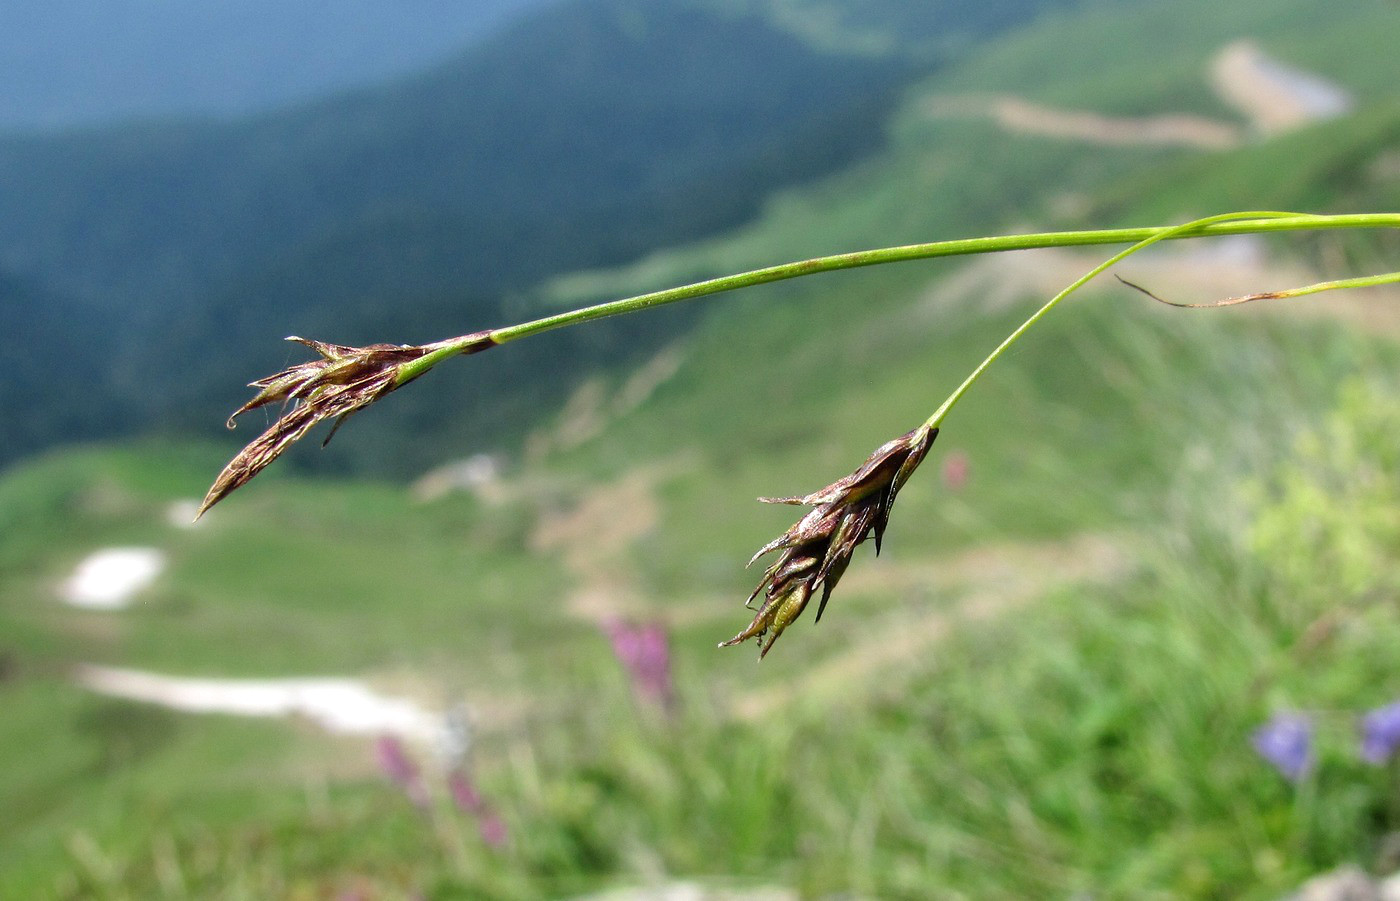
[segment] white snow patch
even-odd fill
[[[101,549],[81,561],[70,578],[59,586],[59,595],[68,604],[82,608],[100,610],[117,610],[129,606],[135,595],[146,588],[158,577],[165,567],[165,555],[158,549],[142,547]]]
[[[369,689],[362,681],[347,678],[235,679],[181,678],[132,669],[86,666],[79,668],[78,681],[91,690],[111,696],[158,704],[169,708],[192,713],[217,713],[254,717],[303,717],[336,734],[373,735],[391,734],[438,749],[449,744],[448,725],[442,715],[425,710],[410,700],[383,696]]]
[[[428,472],[414,483],[412,490],[414,498],[421,502],[435,501],[456,491],[468,491],[489,502],[500,500],[500,488],[501,464],[498,458],[490,454],[481,453],[468,458],[443,465]]]

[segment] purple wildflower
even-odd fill
[[[455,769],[448,775],[448,785],[450,794],[455,805],[462,811],[467,813],[476,814],[485,808],[485,803],[469,776],[462,769]]]
[[[384,735],[376,740],[376,757],[381,770],[388,779],[400,788],[415,806],[425,808],[428,804],[427,794],[416,767],[409,756],[402,742],[392,735]]]
[[[1363,759],[1370,763],[1378,765],[1389,759],[1400,747],[1400,702],[1396,702],[1366,713],[1362,721],[1362,738],[1360,752]]]
[[[459,767],[448,774],[448,788],[453,801],[458,809],[476,819],[479,834],[485,844],[494,849],[499,849],[505,846],[508,840],[508,830],[503,820],[491,806],[485,801],[467,773]]]
[[[1277,714],[1276,716],[1253,733],[1252,744],[1258,753],[1277,768],[1284,777],[1296,783],[1300,781],[1313,764],[1312,743],[1312,722],[1304,714]]]
[[[639,699],[663,708],[670,708],[674,697],[669,639],[664,625],[654,622],[635,625],[619,620],[612,620],[604,624],[603,628],[609,639],[615,656],[628,673],[635,693]]]
[[[478,819],[478,832],[484,844],[495,850],[503,849],[509,840],[508,832],[504,820],[493,810],[488,809],[481,814]]]

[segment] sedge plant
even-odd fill
[[[1050,298],[994,348],[920,425],[879,447],[852,473],[809,495],[759,500],[812,508],[782,535],[760,549],[749,564],[771,553],[777,554],[747,602],[758,607],[749,625],[720,646],[731,646],[755,639],[761,658],[818,594],[817,621],[858,546],[873,537],[878,552],[897,494],[925,458],[943,423],[984,372],[1069,296],[1123,260],[1161,241],[1315,230],[1400,228],[1400,213],[1323,215],[1276,211],[1244,211],[1216,215],[1173,226],[1033,233],[965,239],[875,249],[781,264],[576,309],[506,327],[484,330],[423,345],[376,344],[354,348],[295,336],[287,339],[310,347],[319,357],[250,383],[259,392],[228,419],[231,429],[238,414],[267,405],[282,404],[281,416],[231,460],[218,475],[199,508],[198,516],[246,483],[324,419],[334,421],[326,443],[345,419],[454,357],[469,355],[548,331],[768,283],[827,272],[907,261],[1028,249],[1096,245],[1127,245]],[[1288,290],[1240,296],[1206,304],[1179,304],[1132,285],[1155,300],[1182,307],[1213,307],[1400,282],[1400,271],[1314,283]]]

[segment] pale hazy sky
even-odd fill
[[[273,107],[413,71],[447,57],[525,9],[552,0],[3,0],[0,9],[0,132],[103,123],[132,117],[178,114],[228,115]]]

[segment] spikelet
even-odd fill
[[[758,550],[749,565],[770,552],[780,553],[748,600],[749,607],[759,598],[759,608],[750,625],[720,647],[732,646],[756,637],[762,659],[789,624],[799,617],[814,594],[822,592],[815,620],[819,621],[831,593],[848,566],[855,548],[873,535],[878,553],[896,495],[924,458],[939,430],[922,426],[878,448],[857,471],[810,495],[787,498],[759,498],[763,502],[813,506],[811,510],[779,538]]]

